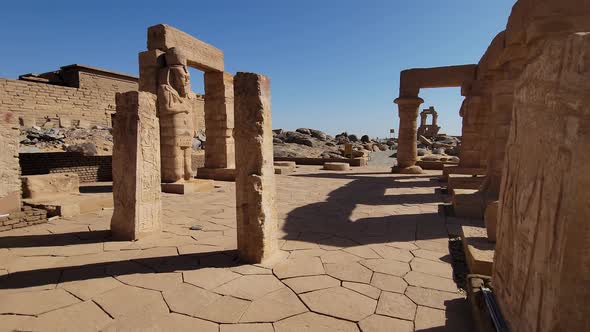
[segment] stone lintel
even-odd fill
[[[152,50],[159,49],[165,51],[174,47],[182,49],[187,57],[189,66],[207,72],[213,71],[216,72],[224,72],[224,56],[222,51],[184,32],[170,26],[163,24],[158,24],[148,28],[147,37],[147,46],[148,50]]]

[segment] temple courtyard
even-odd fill
[[[185,195],[163,194],[163,232],[134,242],[117,242],[110,239],[109,226],[112,210],[108,209],[67,219],[57,219],[45,224],[5,232],[0,239],[0,330],[56,330],[89,331],[94,330],[117,331],[129,330],[262,331],[471,331],[470,312],[463,292],[455,281],[449,247],[449,232],[453,233],[455,221],[438,215],[437,210],[444,197],[437,191],[439,171],[429,171],[420,175],[391,174],[388,167],[362,167],[344,172],[322,171],[319,166],[299,166],[294,174],[276,176],[277,200],[281,255],[262,265],[244,265],[237,260],[236,247],[235,183],[217,181],[213,192]],[[97,192],[110,190],[109,186],[95,187]]]

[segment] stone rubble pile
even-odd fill
[[[293,131],[287,131],[280,129],[273,130],[274,157],[284,157],[296,158],[331,158],[344,159],[345,148],[345,144],[352,144],[353,148],[353,157],[359,157],[368,156],[369,152],[390,150],[395,144],[394,139],[382,140],[373,140],[367,135],[363,135],[360,140],[358,136],[344,132],[333,137],[317,129],[305,128],[300,128]]]
[[[49,128],[34,126],[30,127],[20,127],[20,144],[19,153],[25,153],[48,152],[80,152],[86,155],[110,155],[112,152],[112,136],[111,129],[97,126],[88,129],[82,128]]]

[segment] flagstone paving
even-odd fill
[[[163,233],[133,242],[110,241],[108,229],[112,212],[108,210],[53,221],[37,226],[0,233],[0,331],[23,330],[58,331],[116,331],[131,330],[180,331],[187,330],[229,332],[262,331],[471,331],[471,318],[465,299],[453,280],[445,218],[437,215],[437,208],[444,198],[434,191],[439,186],[434,171],[423,175],[392,175],[386,167],[355,168],[345,172],[322,171],[319,166],[300,166],[292,175],[277,175],[280,259],[272,264],[250,265],[240,263],[236,256],[235,192],[233,183],[217,182],[214,192],[185,195],[163,194]],[[192,225],[199,225],[202,230],[190,230]]]

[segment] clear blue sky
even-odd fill
[[[408,1],[380,0],[352,1],[348,0],[250,1],[147,1],[74,1],[20,0],[3,3],[0,18],[1,42],[4,47],[0,55],[0,77],[16,78],[19,74],[51,71],[68,64],[79,63],[137,75],[137,53],[146,49],[146,27],[163,22],[185,31],[223,50],[225,54],[226,70],[230,72],[245,71],[261,73],[271,77],[273,122],[275,128],[294,129],[300,127],[318,128],[333,134],[346,130],[351,133],[385,137],[391,128],[398,128],[397,108],[391,101],[397,96],[400,71],[407,68],[476,63],[496,33],[504,28],[514,0],[414,0]],[[459,135],[461,126],[458,110],[462,99],[458,89],[423,89],[424,108],[433,105],[438,109],[442,132]],[[195,84],[196,90],[202,89],[202,84]]]

